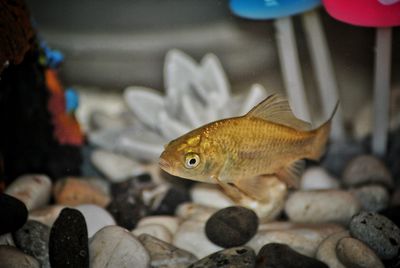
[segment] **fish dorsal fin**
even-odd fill
[[[276,173],[279,179],[280,179],[285,182],[286,182],[289,187],[298,188],[300,184],[300,177],[304,169],[305,165],[305,161],[303,160],[297,160],[282,168]]]
[[[245,116],[251,117],[255,117],[259,118],[275,123],[287,126],[299,130],[306,131],[311,129],[311,124],[295,117],[289,105],[288,100],[284,97],[278,94],[272,94],[248,112]]]

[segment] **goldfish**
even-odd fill
[[[244,195],[262,201],[266,187],[269,185],[268,177],[275,177],[284,182],[289,187],[298,187],[300,177],[305,165],[305,159],[318,161],[323,154],[329,137],[332,119],[339,104],[337,104],[330,118],[320,126],[313,129],[309,123],[295,117],[286,98],[277,94],[272,94],[244,115],[215,121],[195,129],[168,143],[160,156],[159,164],[160,168],[172,175],[187,179],[209,183],[218,184],[231,199],[238,200]]]

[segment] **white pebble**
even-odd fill
[[[132,233],[137,237],[138,237],[142,234],[147,234],[157,238],[165,242],[170,243],[172,242],[172,235],[170,231],[165,227],[163,225],[157,224],[146,224],[148,225],[143,225],[132,230]]]
[[[210,207],[219,208],[223,208],[236,205],[236,204],[220,190],[217,185],[211,184],[201,183],[197,183],[191,190],[191,195],[193,202],[202,205]]]
[[[301,186],[300,188],[304,190],[325,189],[335,189],[339,188],[339,181],[333,177],[329,174],[327,172],[324,168],[320,167],[311,167],[306,170],[303,174],[301,178]]]
[[[112,225],[116,225],[116,223],[114,219],[109,212],[102,208],[96,205],[90,204],[84,204],[82,205],[76,206],[75,208],[81,212],[85,218],[86,223],[87,225],[88,233],[88,237],[92,237],[95,233],[101,229],[106,226]]]
[[[177,230],[179,225],[179,221],[180,221],[178,217],[163,215],[159,215],[161,216],[150,216],[144,217],[137,222],[137,227],[139,227],[150,224],[158,224],[162,225],[168,229],[171,234],[175,234]]]

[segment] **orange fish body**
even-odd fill
[[[309,124],[294,117],[289,107],[287,100],[277,95],[271,95],[244,116],[220,120],[198,128],[169,143],[160,158],[160,166],[167,172],[173,175],[194,180],[219,184],[229,196],[235,199],[243,193],[255,199],[262,199],[264,186],[267,186],[267,176],[275,176],[284,181],[290,186],[297,187],[305,158],[314,160],[318,160],[323,153],[330,129],[330,120],[318,128],[312,131]]]

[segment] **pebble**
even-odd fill
[[[336,247],[340,239],[351,236],[347,230],[345,231],[338,232],[330,235],[325,239],[321,242],[316,253],[315,257],[326,264],[331,268],[346,268],[343,264],[338,258],[337,254],[336,253]]]
[[[301,178],[301,184],[300,189],[305,190],[329,189],[338,189],[340,185],[339,181],[330,175],[324,168],[316,166],[317,167],[311,167],[307,169],[306,169]]]
[[[196,183],[191,189],[190,194],[192,199],[194,203],[202,205],[219,209],[232,206],[236,204],[223,193],[217,185],[204,183]]]
[[[0,235],[0,245],[16,246],[15,245],[15,244],[11,233],[7,233],[7,234]]]
[[[55,221],[58,217],[61,212],[65,207],[64,205],[50,205],[52,206],[48,206],[37,209],[34,210],[29,213],[28,219],[37,221],[47,225],[47,226],[52,227]]]
[[[389,171],[381,160],[371,155],[362,155],[355,158],[349,162],[345,169],[343,173],[343,182],[345,186],[349,187],[353,187],[372,183],[376,184],[380,184],[389,188],[393,187],[393,179]]]
[[[144,172],[144,169],[142,165],[132,159],[120,154],[104,150],[99,149],[94,151],[91,155],[91,161],[95,167],[99,170],[112,182],[122,182],[126,180],[130,177],[138,175]]]
[[[115,221],[109,212],[103,208],[96,205],[90,204],[83,204],[85,205],[80,205],[76,207],[75,208],[81,212],[85,219],[88,231],[88,237],[92,237],[95,233],[104,227],[110,225],[116,225]]]
[[[154,196],[151,206],[150,210],[152,215],[174,215],[176,209],[180,204],[191,201],[191,197],[188,191],[181,187],[175,187],[171,186],[165,191],[161,191],[158,195]]]
[[[89,259],[88,238],[87,229],[84,217],[78,210],[69,208],[64,208],[50,230],[49,249],[50,263],[52,267],[89,267]]]
[[[160,240],[170,243],[172,242],[172,235],[170,231],[165,227],[163,225],[157,224],[148,224],[136,228],[131,232],[137,237],[138,237],[142,234],[147,234],[152,236]]]
[[[203,221],[207,221],[211,216],[213,214],[218,210],[215,208],[197,204],[198,203],[186,202],[188,203],[184,203],[177,207],[176,212],[175,214],[179,217],[185,220],[191,219],[194,220]]]
[[[0,258],[1,262],[0,267],[5,268],[39,268],[41,267],[39,262],[34,258],[33,257],[23,253],[23,252],[16,248],[12,246],[0,245]]]
[[[394,223],[384,216],[378,214],[373,212],[361,212],[352,218],[350,225],[350,232],[352,236],[358,239],[367,244],[370,248],[374,250],[379,257],[384,260],[388,260],[394,258],[398,254],[400,247],[400,229]]]
[[[27,220],[28,212],[27,208],[23,202],[16,198],[8,194],[0,193],[0,213],[1,217],[0,224],[0,235],[6,234],[17,230],[24,225]]]
[[[158,216],[148,216],[143,218],[137,223],[137,227],[140,227],[151,224],[158,224],[163,226],[168,229],[168,230],[171,234],[175,234],[178,228],[179,224],[180,221],[178,217],[165,215],[166,216],[162,215]]]
[[[184,249],[195,254],[198,259],[202,258],[210,254],[222,249],[222,248],[216,245],[209,240],[206,236],[204,231],[205,225],[205,221],[199,221],[190,219],[182,222],[174,236],[173,241],[173,245],[180,248]]]
[[[271,243],[280,243],[290,245],[291,248],[300,253],[307,256],[314,257],[319,245],[325,238],[334,233],[345,230],[340,225],[332,224],[298,224],[294,225],[283,222],[283,227],[276,227],[277,223],[273,223],[275,226],[275,230],[261,226],[260,229],[252,239],[246,244],[257,252],[266,244]]]
[[[254,251],[250,248],[246,247],[235,247],[216,252],[188,266],[188,268],[251,268],[255,267],[255,255]]]
[[[104,267],[125,267],[148,268],[150,263],[150,257],[147,251],[136,237],[127,230],[118,226],[107,226],[96,233],[90,241],[90,263],[91,267],[101,268]]]
[[[52,182],[47,176],[43,175],[26,175],[19,177],[14,181],[6,188],[5,193],[10,195],[22,201],[26,206],[29,211],[40,207],[46,205],[49,201],[51,193]]]
[[[361,267],[370,268],[384,268],[384,266],[380,259],[377,256],[374,251],[370,249],[367,245],[356,239],[350,237],[346,237],[341,239],[338,243],[336,249],[337,255],[340,260],[346,267],[351,268],[357,268]]]
[[[326,264],[320,261],[310,257],[301,254],[292,249],[288,245],[276,243],[269,243],[262,247],[256,258],[256,268],[271,267],[299,268],[329,268]]]
[[[13,238],[17,247],[27,254],[32,256],[40,262],[42,268],[50,268],[49,255],[49,247],[48,245],[50,233],[50,229],[48,226],[36,221],[28,220],[26,224],[21,228],[13,234]]]
[[[351,159],[366,152],[362,144],[353,140],[345,140],[331,141],[323,158],[321,163],[324,168],[330,173],[337,177],[341,177],[342,174],[345,167]]]
[[[308,191],[298,191],[289,196],[285,207],[285,211],[289,218],[291,220],[295,222],[312,223],[334,222],[346,225],[350,220],[352,216],[356,214],[361,208],[360,203],[357,198],[347,191],[339,190],[310,190]]]
[[[111,202],[106,208],[111,214],[119,226],[131,230],[135,228],[138,221],[142,218],[147,215],[148,211],[147,207],[143,203],[141,199],[135,194],[127,188],[126,192],[122,192],[116,195],[115,192],[113,195],[114,197]]]
[[[368,211],[377,212],[384,209],[388,206],[389,202],[389,194],[385,187],[378,185],[366,185],[358,188],[352,189],[351,192],[357,197],[361,204],[363,210]]]
[[[54,188],[54,196],[57,204],[60,204],[70,206],[75,206],[83,204],[94,204],[103,207],[107,206],[110,201],[110,197],[103,192],[100,188],[82,179],[79,179],[70,177],[65,179],[57,181]]]
[[[220,210],[211,216],[206,223],[205,230],[208,239],[217,245],[226,248],[244,245],[247,242],[254,236],[257,231],[259,221],[257,215],[252,210],[242,207],[236,206],[232,206]]]
[[[178,248],[155,237],[145,234],[139,236],[140,241],[149,253],[151,261],[150,266],[156,268],[184,268],[198,260],[195,255],[185,250]]]

